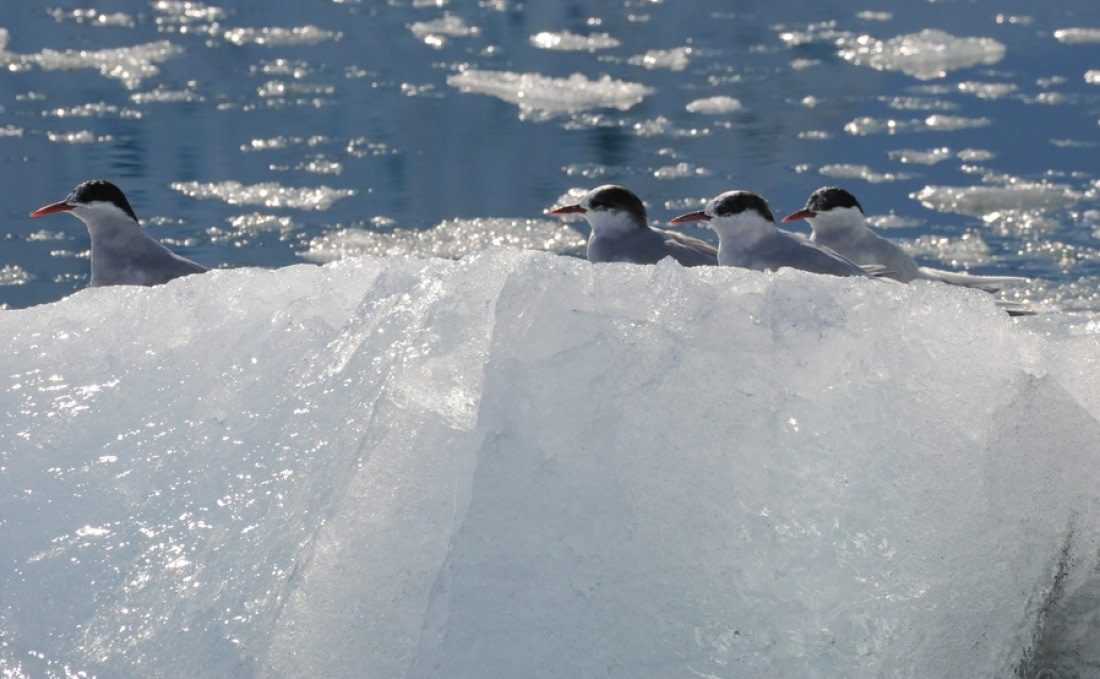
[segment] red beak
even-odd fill
[[[562,214],[585,213],[588,211],[579,205],[568,205],[550,211],[550,214],[558,215]]]
[[[786,223],[802,219],[812,218],[816,216],[815,212],[804,208],[803,210],[797,211],[789,215],[782,219],[782,223]]]
[[[71,211],[75,207],[64,201],[59,202],[42,207],[30,213],[30,217],[34,218],[53,213]]]
[[[708,221],[712,218],[704,212],[703,210],[692,212],[678,216],[670,220],[670,224],[677,224],[700,221]]]

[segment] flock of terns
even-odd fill
[[[618,185],[604,185],[589,191],[579,203],[550,210],[550,214],[582,214],[592,228],[587,247],[588,260],[595,262],[623,261],[650,264],[670,256],[685,266],[711,265],[734,266],[768,272],[787,267],[820,274],[884,278],[906,283],[922,278],[994,292],[1007,284],[1027,280],[1016,276],[982,276],[922,267],[898,245],[868,228],[862,207],[852,194],[840,187],[822,187],[811,194],[804,208],[784,217],[784,223],[805,219],[813,230],[809,238],[779,228],[767,201],[757,193],[741,190],[728,191],[712,199],[704,209],[681,215],[670,220],[671,225],[703,221],[718,235],[718,247],[680,233],[649,226],[643,202],[632,192]]]
[[[681,233],[650,226],[643,202],[632,191],[617,185],[603,185],[588,192],[580,202],[550,210],[550,215],[581,214],[592,228],[587,244],[587,258],[593,262],[630,262],[651,265],[669,256],[684,266],[722,265],[770,272],[787,266],[819,274],[872,277],[903,282],[924,279],[994,291],[1010,283],[1027,280],[1016,276],[982,276],[922,267],[898,245],[876,234],[867,226],[861,205],[850,192],[838,187],[824,187],[812,193],[804,208],[785,217],[783,223],[806,219],[813,230],[809,238],[779,228],[766,200],[754,192],[737,190],[721,193],[702,209],[672,218],[671,225],[704,221],[718,236],[718,247]],[[66,211],[85,222],[91,237],[91,286],[161,284],[178,277],[207,271],[206,267],[177,255],[145,233],[123,192],[112,183],[99,179],[82,182],[63,200],[37,209],[31,218]]]

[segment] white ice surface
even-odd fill
[[[539,252],[492,249],[455,261],[396,257],[350,259],[324,266],[216,271],[154,288],[91,288],[51,305],[0,313],[6,349],[0,356],[0,668],[6,676],[53,676],[81,672],[107,677],[718,677],[1007,676],[1066,649],[1096,663],[1094,611],[1100,428],[1100,339],[1091,335],[1043,336],[1008,318],[982,293],[933,284],[897,285],[800,273],[601,264]]]

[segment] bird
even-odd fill
[[[549,214],[582,214],[592,229],[587,244],[587,257],[590,262],[631,262],[641,264],[654,264],[668,256],[685,266],[718,265],[717,250],[705,241],[650,226],[645,207],[637,195],[622,186],[614,185],[603,185],[589,191],[579,203],[552,209]]]
[[[710,201],[703,210],[683,214],[671,220],[672,225],[704,220],[719,235],[718,261],[721,266],[734,266],[761,271],[773,271],[785,266],[821,274],[873,277],[871,273],[830,249],[793,233],[779,229],[767,201],[757,193],[741,190],[733,190],[722,193]]]
[[[29,214],[33,218],[60,212],[68,212],[83,221],[87,227],[91,238],[91,287],[118,285],[158,285],[178,277],[208,271],[207,267],[175,254],[143,231],[132,208],[121,190],[111,182],[100,179],[81,182],[64,200],[44,206]]]
[[[876,265],[882,268],[882,275],[906,283],[920,279],[937,281],[995,292],[1006,284],[1028,280],[1017,276],[980,276],[919,266],[914,259],[897,244],[872,231],[866,224],[864,211],[856,198],[845,189],[833,186],[818,188],[811,194],[804,208],[784,217],[783,223],[804,219],[811,225],[811,240],[826,246],[857,263],[864,266]]]

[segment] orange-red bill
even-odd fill
[[[817,214],[813,211],[804,209],[795,212],[783,218],[781,223],[786,223],[802,219],[814,218]]]
[[[708,221],[712,218],[704,212],[705,211],[699,211],[691,212],[674,218],[669,222],[672,224],[676,224],[700,221]]]
[[[550,214],[554,214],[556,215],[561,214],[584,213],[587,211],[579,205],[568,205],[550,211]]]
[[[29,214],[33,218],[49,214],[60,212],[70,211],[75,208],[64,200],[59,202],[42,207]]]

